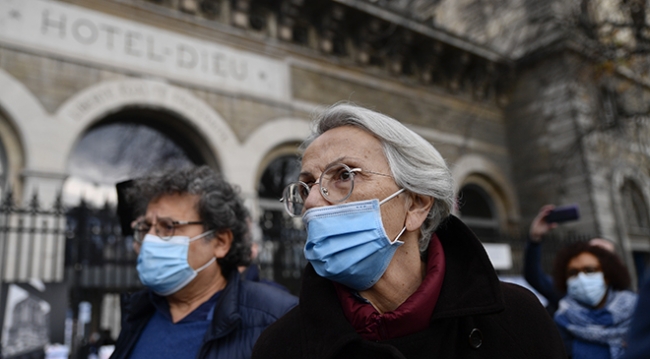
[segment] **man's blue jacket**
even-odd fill
[[[234,271],[229,275],[228,283],[219,297],[215,307],[212,322],[204,336],[198,356],[199,359],[225,359],[250,358],[253,346],[263,330],[282,316],[298,303],[297,298],[282,290],[257,282],[241,280],[238,272]],[[156,310],[150,299],[149,290],[145,289],[122,299],[122,328],[113,353],[110,359],[126,359],[130,357],[131,353],[148,322]]]

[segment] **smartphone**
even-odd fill
[[[579,209],[578,205],[574,204],[570,205],[558,207],[555,208],[544,218],[547,223],[558,223],[570,221],[574,221],[579,219]]]

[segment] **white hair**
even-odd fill
[[[453,185],[453,180],[449,169],[440,153],[430,143],[395,119],[368,109],[347,103],[338,103],[326,109],[315,118],[312,133],[300,147],[303,151],[319,136],[329,130],[343,126],[355,126],[371,134],[380,140],[392,174],[397,185],[413,193],[433,197],[434,203],[420,229],[419,248],[423,253],[428,247],[431,236],[443,219],[449,215],[454,202]]]

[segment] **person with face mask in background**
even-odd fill
[[[628,289],[630,285],[630,276],[625,266],[617,255],[601,247],[592,245],[587,242],[577,242],[566,247],[559,251],[554,262],[554,281],[559,292],[567,294],[559,301],[559,307],[555,314],[555,321],[559,328],[569,355],[574,359],[617,359],[622,357],[626,346],[626,337],[632,318],[637,299],[637,295]]]
[[[137,271],[145,289],[124,299],[122,318],[122,329],[111,357],[117,359],[136,358],[249,358],[256,339],[265,328],[297,304],[297,299],[288,293],[269,286],[249,281],[241,281],[237,267],[250,262],[249,214],[234,188],[206,166],[168,172],[134,181],[129,191],[134,203],[142,203],[145,207],[132,213],[145,213],[134,222],[133,235],[138,244],[133,248],[138,252]]]
[[[561,358],[566,356],[559,334],[550,317],[533,294],[520,286],[500,282],[480,241],[458,218],[450,215],[454,199],[452,176],[443,158],[431,144],[394,119],[364,108],[347,104],[338,104],[327,109],[317,117],[312,135],[304,142],[299,180],[286,187],[282,200],[289,215],[302,218],[308,232],[304,252],[309,263],[304,271],[299,305],[261,334],[253,352],[253,358],[304,358],[315,359],[340,358]]]
[[[529,284],[547,300],[547,309],[552,316],[556,311],[563,294],[558,292],[551,276],[545,273],[542,268],[542,251],[541,249],[544,238],[549,232],[558,227],[558,223],[550,222],[546,222],[546,217],[555,207],[555,205],[547,204],[540,208],[538,213],[531,223],[524,253],[524,277]],[[603,238],[592,238],[588,243],[595,246],[599,246],[613,253],[616,252],[614,242]]]

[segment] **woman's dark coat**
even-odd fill
[[[442,289],[428,329],[408,336],[381,342],[368,341],[361,338],[345,318],[333,285],[330,281],[318,276],[311,265],[307,266],[302,285],[300,304],[271,326],[260,336],[253,351],[253,359],[274,358],[305,358],[314,359],[337,358],[437,358],[566,358],[563,344],[555,324],[534,295],[520,286],[500,282],[480,242],[470,230],[457,218],[450,216],[436,231],[444,250],[446,261],[446,270]]]

